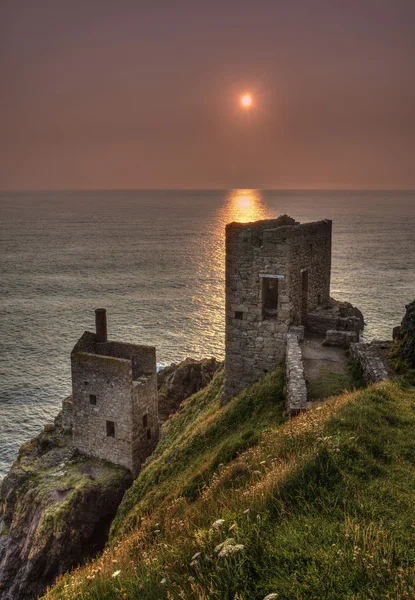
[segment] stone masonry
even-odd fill
[[[285,214],[277,219],[260,221],[253,223],[232,223],[226,226],[226,351],[225,368],[226,378],[223,402],[228,399],[275,367],[285,356],[287,334],[290,326],[307,325],[308,313],[329,303],[331,260],[331,245],[332,223],[328,220],[304,224],[300,224]]]
[[[350,354],[354,362],[358,364],[362,371],[365,382],[370,385],[380,381],[388,379],[389,375],[384,363],[377,350],[376,342],[368,343],[350,343]]]
[[[65,427],[72,427],[73,444],[82,453],[125,466],[135,475],[140,471],[142,462],[152,453],[159,440],[158,405],[156,365],[156,352],[154,347],[107,341],[106,314],[104,309],[97,309],[96,314],[97,333],[85,332],[75,346],[71,354],[72,380],[73,394],[63,403],[63,423]]]
[[[307,409],[312,405],[307,400],[307,390],[302,357],[302,353],[300,343],[302,337],[297,330],[293,327],[287,335],[286,356],[287,408],[290,414],[294,416],[303,410]]]

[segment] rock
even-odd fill
[[[320,307],[314,311],[308,313],[307,331],[318,336],[326,336],[327,330],[346,331],[353,331],[359,334],[364,328],[364,318],[362,313],[359,309],[348,302],[340,302],[330,297],[329,305]]]
[[[212,379],[218,368],[223,364],[214,358],[198,360],[188,358],[182,362],[166,367],[158,373],[159,416],[161,421],[167,420],[168,416],[178,410],[181,402],[192,395],[205,387]]]
[[[73,452],[71,435],[58,426],[47,425],[41,434],[21,447],[18,458],[3,481],[0,488],[0,600],[23,600],[36,598],[43,593],[47,585],[51,585],[57,576],[92,557],[104,547],[111,522],[125,491],[131,484],[131,475],[125,468],[96,459],[92,459]]]
[[[411,368],[415,368],[415,300],[414,300],[406,306],[406,312],[401,324],[399,333],[400,353],[401,358],[408,363]]]

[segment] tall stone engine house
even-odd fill
[[[285,357],[286,337],[290,326],[301,325],[306,326],[308,313],[328,304],[330,289],[332,222],[327,220],[302,225],[285,215],[273,220],[265,220],[252,223],[232,223],[226,226],[226,353],[225,366],[226,378],[224,400],[228,399],[275,367]]]
[[[72,427],[73,445],[85,454],[125,466],[135,475],[140,471],[142,462],[152,453],[159,439],[158,407],[156,366],[156,351],[154,347],[129,344],[107,340],[107,322],[105,309],[96,309],[96,333],[85,331],[71,352],[72,386],[73,391],[72,398],[65,400],[63,408],[63,423],[65,427]]]

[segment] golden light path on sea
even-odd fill
[[[233,190],[229,193],[224,210],[224,225],[233,222],[251,222],[267,218],[267,214],[268,212],[264,204],[260,193],[258,190],[248,189],[240,189],[236,190]]]
[[[217,347],[217,356],[222,355],[224,348],[224,333],[225,317],[224,313],[225,301],[224,285],[225,273],[225,228],[228,223],[236,222],[247,223],[271,217],[270,213],[258,190],[248,189],[235,189],[228,192],[209,225],[212,229],[212,236],[209,236],[210,242],[206,247],[206,256],[201,265],[199,284],[195,290],[195,299],[203,298],[204,313],[196,317],[207,324],[204,329],[204,338],[200,345],[194,340],[194,353],[203,356],[207,355],[202,344],[209,340],[209,347]]]

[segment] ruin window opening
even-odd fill
[[[318,294],[318,306],[321,306],[322,302],[322,298],[321,294]]]
[[[143,424],[143,428],[147,428],[148,424],[148,414],[144,414],[142,420]]]
[[[279,284],[279,280],[275,278],[271,278],[264,277],[262,280],[262,291],[263,313],[263,319],[269,319],[276,318],[278,313],[278,304]]]
[[[241,311],[235,311],[234,315],[235,319],[242,320],[243,318],[243,312]]]
[[[148,429],[147,432],[147,440],[151,440],[152,435],[151,434],[151,429]]]
[[[107,437],[115,437],[115,423],[111,421],[106,421],[106,433]]]
[[[89,401],[90,405],[96,405],[97,403],[97,399],[96,395],[92,394],[90,394],[89,397]]]

